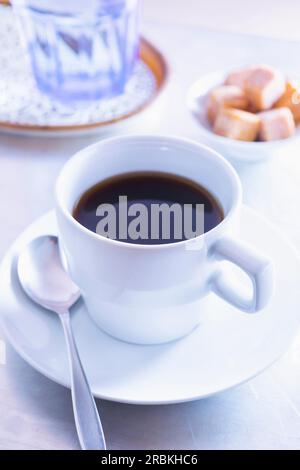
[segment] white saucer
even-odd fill
[[[186,338],[166,345],[150,346],[131,345],[114,339],[99,330],[89,318],[82,303],[73,309],[73,326],[79,349],[94,395],[101,398],[127,403],[146,404],[172,403],[198,399],[220,392],[246,381],[265,369],[284,353],[295,336],[300,325],[300,260],[296,252],[268,222],[245,206],[242,211],[241,237],[272,257],[275,263],[277,286],[272,302],[264,312],[256,315],[243,315],[211,294],[210,311],[205,322]],[[19,237],[2,263],[0,270],[0,312],[1,322],[8,339],[25,360],[44,375],[63,385],[69,386],[68,364],[62,330],[57,317],[33,304],[23,293],[16,276],[16,252],[30,239],[41,234],[56,232],[55,216],[51,211],[32,225]]]

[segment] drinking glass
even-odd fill
[[[94,100],[114,96],[123,92],[126,85],[134,70],[138,55],[139,37],[139,0],[13,0],[12,4],[20,25],[21,33],[29,50],[32,69],[38,88],[53,98],[61,101]]]

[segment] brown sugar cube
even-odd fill
[[[285,91],[285,81],[283,75],[278,71],[270,67],[262,65],[255,68],[246,79],[244,88],[250,102],[250,106],[253,111],[263,111],[271,108],[282,95]]]
[[[291,111],[293,115],[294,119],[296,123],[300,122],[300,87],[295,84],[296,83],[291,82],[287,82],[285,92],[281,98],[276,102],[275,107],[275,108],[288,107]]]
[[[273,109],[259,114],[261,120],[260,124],[259,133],[259,139],[263,141],[270,141],[284,139],[289,137],[294,134],[295,130],[295,125],[292,113],[290,109],[286,107],[281,107],[283,108]]]
[[[227,77],[225,81],[225,85],[238,86],[238,87],[243,89],[245,85],[246,80],[255,68],[254,66],[253,66],[241,69],[232,71]]]
[[[216,117],[218,112],[221,107],[231,107],[241,109],[247,109],[248,105],[248,100],[243,90],[235,86],[221,86],[214,89],[210,92],[208,96],[207,107],[207,116],[210,123],[214,123]]]
[[[236,109],[228,108],[222,108],[219,112],[215,121],[213,129],[214,133],[223,136],[233,139],[237,140],[246,141],[254,141],[256,138],[258,133],[260,122],[260,118],[256,115],[246,111]]]

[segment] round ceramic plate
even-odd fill
[[[272,301],[264,311],[256,315],[242,314],[213,295],[210,298],[210,307],[201,324],[193,333],[183,339],[164,345],[142,346],[125,343],[112,338],[96,327],[89,317],[82,302],[75,306],[72,313],[72,324],[80,353],[94,395],[101,398],[122,402],[140,404],[156,404],[180,402],[207,397],[240,384],[258,374],[270,365],[286,351],[300,326],[300,263],[297,253],[268,222],[252,210],[244,207],[242,211],[241,238],[253,244],[274,260],[277,285]],[[26,361],[43,374],[61,384],[69,386],[70,382],[66,349],[59,319],[55,315],[37,306],[27,298],[19,284],[16,274],[16,261],[19,250],[32,238],[45,233],[57,233],[55,215],[51,211],[27,229],[17,240],[4,260],[0,269],[0,319],[7,337],[14,347]]]
[[[1,71],[0,82],[0,129],[11,133],[37,135],[41,136],[78,135],[98,133],[107,130],[110,126],[122,123],[129,118],[138,114],[149,106],[162,90],[167,79],[168,69],[165,59],[162,55],[154,46],[144,39],[141,40],[140,51],[140,59],[131,78],[128,83],[124,93],[116,97],[96,101],[86,105],[66,105],[52,100],[38,90],[32,76],[28,54],[21,45],[15,19],[11,8],[3,5],[0,8],[0,67]]]

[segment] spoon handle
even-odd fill
[[[73,407],[76,427],[81,447],[84,450],[106,450],[105,440],[97,408],[86,377],[79,355],[72,331],[69,311],[67,310],[59,314],[63,328],[67,345],[69,361],[71,370],[71,387]]]

